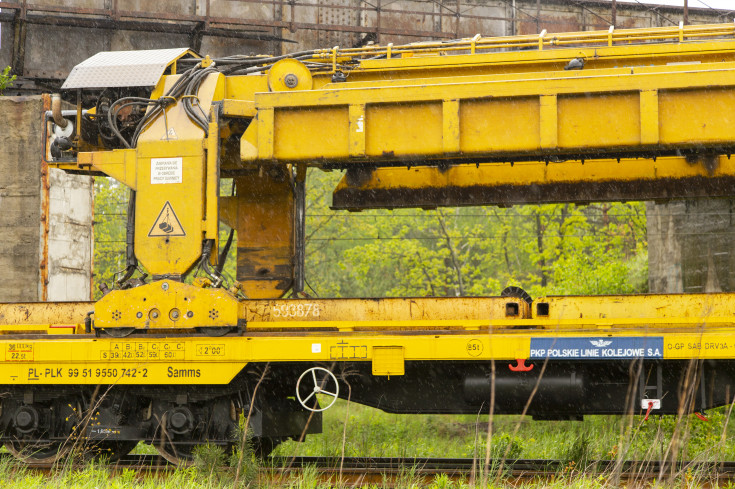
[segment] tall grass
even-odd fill
[[[387,413],[353,403],[348,407],[346,401],[338,401],[334,407],[324,413],[324,434],[309,435],[303,443],[287,442],[277,448],[274,455],[341,456],[343,442],[345,456],[402,457],[454,457],[485,458],[485,434],[488,428],[487,416],[465,415],[407,415]],[[537,421],[517,416],[494,415],[491,458],[505,457],[511,460],[519,458],[532,459],[559,459],[585,463],[590,460],[614,460],[624,450],[625,460],[661,459],[673,438],[677,420],[676,416],[652,416],[645,422],[642,416],[634,416],[632,426],[628,427],[626,418],[621,416],[586,416],[583,421]],[[684,422],[687,426],[680,430],[682,447],[679,459],[704,460],[735,460],[735,444],[731,442],[735,431],[735,423],[727,423],[728,411],[727,407],[708,411],[709,421],[702,421],[693,416],[685,417]],[[621,433],[627,446],[620,447]]]
[[[526,489],[597,489],[622,487],[614,473],[597,474],[588,470],[593,460],[660,460],[670,451],[672,440],[678,435],[678,459],[705,461],[735,460],[734,425],[728,422],[729,409],[723,408],[709,411],[707,423],[689,415],[677,422],[677,416],[651,417],[646,421],[641,417],[588,416],[584,421],[535,421],[514,416],[493,416],[490,454],[493,461],[484,485],[478,473],[458,482],[440,474],[428,481],[418,477],[414,469],[407,467],[397,480],[384,479],[381,483],[360,486],[378,489],[392,487],[469,488],[474,487],[510,488],[496,460],[525,458],[558,459],[566,461],[562,470],[553,478],[512,485]],[[325,413],[323,435],[309,435],[303,443],[288,442],[281,445],[274,454],[282,456],[305,455],[329,456],[422,457],[471,457],[484,464],[488,426],[488,415],[404,415],[392,414],[340,400],[333,408]],[[112,470],[101,462],[90,462],[82,468],[63,463],[50,475],[37,473],[10,459],[0,459],[0,478],[7,486],[21,489],[174,488],[198,489],[251,488],[305,488],[347,487],[343,484],[324,481],[313,467],[286,478],[275,478],[257,470],[270,462],[258,462],[247,448],[228,457],[219,447],[205,446],[195,450],[193,465],[164,473],[139,473],[129,469]],[[652,489],[680,487],[695,489],[716,479],[716,474],[699,472],[691,468],[685,468],[679,472],[664,474],[664,479],[654,483],[646,482]]]

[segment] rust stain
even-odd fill
[[[49,280],[48,259],[49,251],[48,247],[49,231],[50,191],[49,168],[45,155],[41,159],[41,213],[40,217],[41,221],[41,245],[40,262],[39,266],[40,270],[40,301],[48,301],[48,286]],[[44,115],[46,111],[51,110],[51,98],[49,94],[43,94],[43,112],[40,119],[44,120]]]

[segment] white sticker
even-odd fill
[[[641,409],[646,410],[650,407],[653,410],[657,410],[661,409],[661,400],[659,399],[641,399]]]
[[[183,179],[183,162],[181,157],[174,158],[151,158],[151,184],[169,184],[182,183]]]
[[[311,345],[312,354],[313,353],[321,353],[321,344],[317,343],[315,343]]]

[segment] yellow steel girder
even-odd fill
[[[256,94],[257,119],[244,134],[241,143],[241,158],[247,162],[282,160],[340,164],[371,162],[377,166],[394,164],[408,158],[427,160],[543,160],[553,156],[601,157],[630,154],[650,155],[674,153],[681,150],[725,152],[735,148],[735,137],[728,116],[735,107],[735,62],[683,65],[544,73],[542,77],[503,77],[497,81],[492,75],[480,76],[484,81],[466,81],[461,77],[452,83],[361,88],[331,86],[323,90],[266,93]]]
[[[656,360],[735,359],[735,294],[694,294],[690,295],[663,295],[538,298],[530,307],[508,307],[522,301],[508,297],[471,298],[347,299],[313,300],[241,300],[238,316],[248,321],[244,334],[216,338],[197,336],[166,337],[142,336],[119,339],[80,334],[63,336],[29,335],[0,337],[0,384],[22,385],[45,384],[227,384],[249,362],[373,362],[373,375],[401,375],[404,361],[509,361],[525,359],[535,362],[560,359],[581,361],[646,358]],[[88,303],[0,305],[0,332],[30,331],[23,319],[83,321]],[[136,304],[129,304],[123,322],[136,325],[134,311],[144,307],[142,299]],[[158,283],[134,289],[144,295],[146,287],[162,285]],[[197,293],[182,286],[179,292],[188,295]],[[81,323],[75,331],[83,332]]]
[[[284,167],[273,167],[265,171],[251,171],[234,179],[237,195],[220,198],[221,218],[226,224],[237,230],[237,260],[236,279],[241,285],[246,298],[278,298],[290,289],[293,281],[294,269],[295,238],[294,233],[294,199],[291,169]]]
[[[406,298],[358,299],[310,299],[236,300],[224,290],[201,288],[173,281],[160,281],[125,291],[113,291],[97,303],[36,303],[0,304],[0,333],[13,334],[28,326],[79,325],[77,332],[82,332],[85,315],[94,308],[98,327],[119,326],[145,329],[151,311],[156,307],[166,328],[185,328],[244,324],[246,333],[266,334],[277,331],[302,332],[317,331],[379,333],[386,331],[400,332],[455,332],[489,330],[494,332],[523,330],[572,332],[609,330],[630,332],[637,328],[649,331],[678,330],[684,328],[735,328],[735,293],[697,294],[652,294],[609,296],[554,296],[537,298],[530,306],[520,299],[512,297]],[[175,306],[184,317],[188,311],[194,312],[186,322],[169,323],[167,319]],[[210,322],[205,318],[213,307],[217,308],[219,322]],[[111,317],[117,309],[121,319]]]
[[[335,48],[319,51],[311,61],[311,87],[320,90],[331,84],[332,74],[338,70],[345,70],[349,76],[341,85],[347,87],[404,85],[408,83],[415,85],[446,83],[448,79],[477,75],[503,75],[516,76],[520,73],[530,76],[544,72],[562,70],[571,59],[578,58],[584,59],[587,67],[598,69],[626,66],[648,66],[672,63],[698,63],[735,61],[735,27],[731,24],[684,26],[677,28],[626,29],[549,34],[545,32],[538,36],[480,37],[455,41],[451,44],[431,42],[417,43],[401,46],[385,46],[373,45],[361,48]],[[271,91],[268,74],[256,75],[232,75],[226,78],[225,113],[233,117],[253,117],[257,111],[254,101],[254,93]],[[294,71],[300,83],[292,89],[279,87],[282,91],[303,90],[299,73]]]
[[[703,329],[684,332],[632,331],[584,332],[552,331],[542,332],[516,331],[410,335],[352,333],[348,334],[315,333],[286,336],[257,335],[214,338],[199,337],[165,338],[90,339],[83,337],[76,339],[0,339],[0,385],[59,384],[122,384],[151,385],[228,384],[247,363],[256,362],[374,362],[374,375],[400,375],[404,361],[495,361],[512,363],[516,359],[528,359],[534,363],[548,360],[629,360],[643,358],[659,360],[735,359],[735,327],[725,329]]]
[[[332,209],[347,209],[454,206],[475,205],[508,205],[528,203],[567,202],[585,202],[670,199],[674,198],[729,197],[735,193],[735,160],[724,156],[704,156],[700,157],[664,157],[656,159],[603,159],[599,160],[552,162],[484,163],[476,166],[471,164],[436,167],[350,168],[333,191]]]

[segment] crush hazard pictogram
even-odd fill
[[[167,201],[164,205],[162,209],[148,234],[148,237],[164,237],[187,236],[169,201]]]

